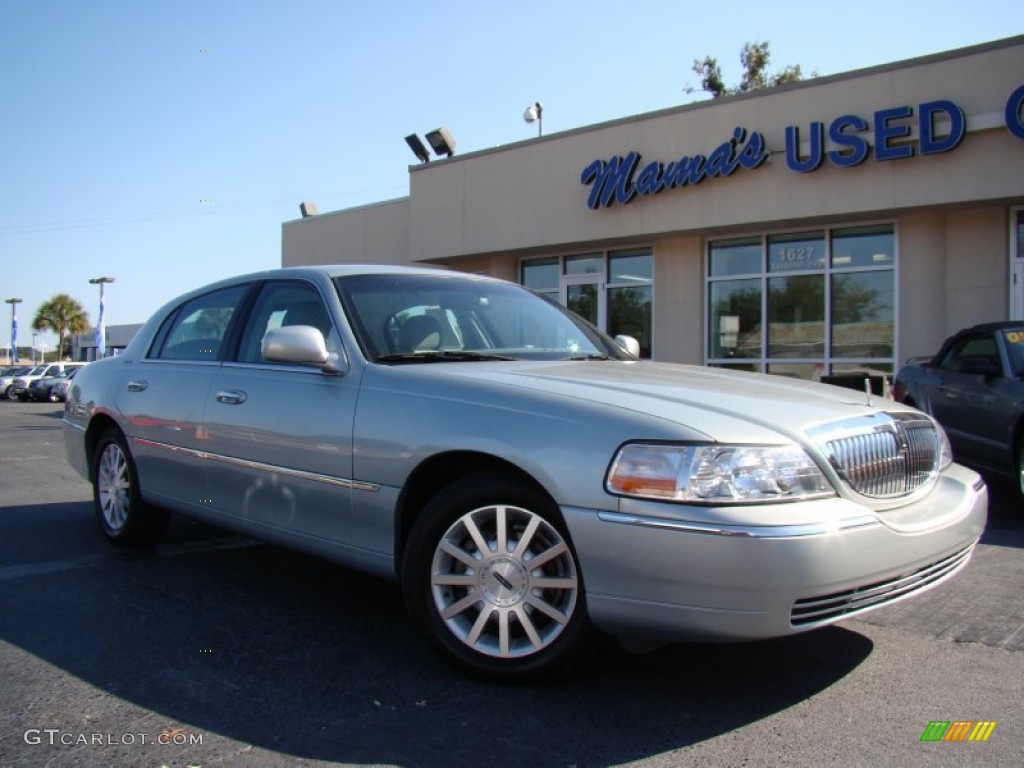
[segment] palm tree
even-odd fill
[[[89,329],[88,314],[80,303],[67,294],[62,293],[54,296],[39,306],[31,326],[38,331],[51,330],[57,334],[59,338],[57,349],[57,361],[61,360],[66,333],[77,334],[83,333]]]

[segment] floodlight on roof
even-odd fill
[[[427,163],[430,158],[429,153],[417,134],[414,133],[405,137],[405,141],[416,156],[422,163]]]
[[[450,132],[446,127],[441,127],[426,134],[426,138],[428,142],[437,156],[444,154],[450,157],[454,154],[455,145],[455,141]]]

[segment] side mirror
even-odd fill
[[[316,366],[326,373],[340,373],[341,370],[337,363],[336,357],[328,352],[325,340],[321,332],[315,327],[302,325],[279,327],[268,331],[264,335],[261,345],[261,355],[267,361],[287,364]]]
[[[631,336],[621,334],[615,336],[614,341],[621,347],[635,357],[640,358],[640,346],[638,340]]]

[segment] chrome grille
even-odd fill
[[[871,498],[888,499],[907,495],[930,484],[939,471],[942,458],[942,441],[936,428],[930,420],[918,414],[897,412],[893,413],[879,413],[817,428],[812,433],[825,450],[831,462],[845,482],[855,491]]]
[[[837,593],[806,598],[796,600],[791,611],[791,624],[795,627],[806,627],[835,621],[869,609],[893,602],[941,583],[966,565],[976,545],[971,545],[945,558],[911,572],[883,581],[864,585]]]

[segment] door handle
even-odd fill
[[[216,400],[221,403],[226,404],[240,404],[246,402],[247,396],[245,392],[238,390],[221,390],[216,395]]]
[[[126,383],[126,390],[130,392],[141,392],[147,389],[148,385],[148,382],[144,380],[133,380]]]

